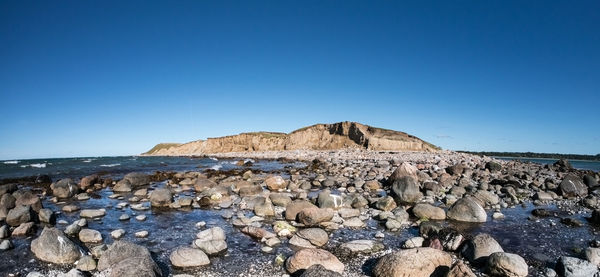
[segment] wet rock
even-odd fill
[[[29,205],[32,209],[33,211],[38,212],[42,207],[42,203],[39,197],[29,190],[19,190],[12,194],[14,195],[15,201],[15,206],[24,205]]]
[[[285,264],[286,268],[289,272],[293,274],[300,270],[307,269],[312,266],[316,264],[322,265],[325,269],[340,273],[342,273],[344,269],[344,265],[334,255],[329,252],[325,250],[319,249],[303,249],[298,251],[293,255],[286,260]]]
[[[112,189],[115,192],[131,192],[132,190],[133,189],[131,184],[127,180],[123,179],[119,181],[118,181]]]
[[[541,208],[537,208],[533,210],[532,211],[532,215],[536,216],[537,217],[545,217],[552,216],[552,212],[546,209]]]
[[[1,226],[0,227],[0,239],[3,239],[8,237],[8,227],[7,225],[3,225]]]
[[[75,205],[66,205],[62,207],[62,211],[70,213],[70,212],[74,212],[79,210],[79,207]]]
[[[394,199],[390,196],[386,196],[378,200],[375,204],[375,208],[376,208],[383,211],[390,211],[396,208],[398,206],[397,205]]]
[[[313,226],[318,224],[322,222],[329,221],[333,218],[334,214],[333,210],[329,209],[323,209],[314,207],[312,208],[306,208],[301,210],[298,214],[298,221],[308,226]]]
[[[320,247],[324,245],[328,242],[329,238],[328,234],[323,229],[317,228],[306,228],[308,229],[303,229],[299,231],[291,238],[289,242],[290,246],[294,249],[311,248]]]
[[[125,235],[125,230],[123,229],[118,229],[111,232],[111,237],[114,239],[119,239]]]
[[[13,248],[13,246],[10,240],[5,239],[1,239],[3,240],[0,240],[0,251],[5,251]]]
[[[151,256],[149,251],[145,247],[121,240],[120,240],[113,243],[102,255],[98,261],[97,269],[100,271],[110,269],[110,277],[127,276],[141,277],[145,276],[150,277],[162,276],[162,272]]]
[[[453,220],[467,222],[487,222],[487,215],[485,211],[478,202],[469,197],[465,197],[460,199],[448,210],[447,215],[448,218]]]
[[[365,254],[369,254],[375,252],[381,251],[385,248],[382,243],[374,240],[356,240],[348,242],[341,244],[338,250],[344,255]]]
[[[39,237],[35,239],[31,242],[31,250],[38,259],[47,262],[59,264],[71,264],[78,260],[81,255],[79,247],[68,238],[59,229],[46,227],[42,231]]]
[[[283,189],[285,189],[287,186],[286,181],[280,176],[274,176],[270,177],[265,180],[265,184],[269,190],[273,191],[277,191]]]
[[[14,208],[9,211],[7,215],[5,220],[8,225],[13,226],[18,226],[23,223],[25,223],[31,221],[34,217],[33,211],[32,211],[30,206],[26,205],[25,207],[21,205]]]
[[[443,276],[449,269],[452,263],[452,257],[448,254],[442,251],[431,248],[414,248],[412,249],[402,250],[388,254],[379,259],[373,270],[374,277],[430,276]]]
[[[78,225],[77,222],[75,222],[69,225],[65,228],[65,233],[70,236],[74,236],[78,234],[80,232],[81,228],[82,227]]]
[[[583,180],[584,184],[590,188],[594,188],[598,186],[598,182],[592,175],[586,174],[585,176],[584,174]]]
[[[407,240],[403,243],[402,248],[406,249],[410,249],[415,248],[422,247],[425,240],[423,237],[414,237]]]
[[[144,173],[138,172],[131,172],[133,173],[129,173],[124,176],[123,180],[127,181],[131,186],[131,187],[135,188],[149,184],[151,180],[150,176]]]
[[[563,197],[576,197],[578,196],[583,197],[587,196],[588,192],[588,188],[578,176],[573,174],[568,174],[559,185],[559,191]]]
[[[423,195],[420,191],[419,186],[415,178],[409,176],[405,176],[395,180],[392,185],[392,190],[395,196],[396,202],[402,204],[410,203],[414,203],[421,199]]]
[[[80,258],[77,263],[77,269],[83,271],[91,271],[95,270],[97,265],[95,260],[94,260],[92,256],[84,256]]]
[[[286,206],[285,216],[286,220],[288,220],[293,221],[297,219],[297,216],[300,211],[307,208],[317,208],[317,206],[316,206],[310,202],[305,200],[295,200]]]
[[[328,208],[337,209],[341,208],[343,204],[343,200],[341,196],[337,195],[332,195],[330,191],[328,190],[323,190],[323,191],[319,193],[317,203],[318,201],[318,206],[321,208]]]
[[[578,219],[566,217],[567,218],[561,218],[560,222],[563,224],[564,224],[571,227],[580,227],[584,226],[584,223],[578,220]]]
[[[202,231],[196,234],[197,239],[194,242],[194,246],[200,249],[209,255],[215,255],[222,252],[227,249],[226,237],[225,233],[223,229],[219,227],[214,227],[209,229]]]
[[[452,267],[446,276],[447,277],[476,277],[476,276],[472,271],[462,260],[458,260]]]
[[[101,234],[99,231],[91,229],[82,229],[79,233],[79,240],[84,243],[98,243],[102,242],[103,239]]]
[[[38,213],[39,221],[42,222],[47,223],[54,224],[56,220],[55,216],[52,210],[48,209],[40,209]]]
[[[471,262],[478,264],[483,264],[492,253],[500,252],[504,252],[502,248],[498,242],[492,237],[488,234],[480,233],[466,243],[461,251],[461,253],[465,258]]]
[[[14,237],[31,235],[35,233],[35,223],[33,222],[26,222],[28,223],[23,223],[13,230],[12,235]]]
[[[586,260],[593,264],[597,266],[600,266],[600,248],[597,248],[589,247],[585,249],[584,253]]]
[[[416,204],[412,209],[413,214],[417,217],[421,219],[425,218],[426,219],[438,220],[442,220],[446,219],[446,215],[445,211],[441,208],[428,204]]]
[[[251,235],[249,236],[259,239],[267,238],[265,239],[276,237],[276,235],[275,234],[270,232],[263,228],[251,226],[245,226],[241,231],[246,234]]]
[[[52,192],[55,197],[60,198],[69,198],[73,196],[78,193],[79,189],[79,188],[75,182],[71,179],[69,178],[65,178],[67,179],[62,179],[51,185]]]
[[[263,197],[259,197],[257,201],[254,206],[254,213],[258,216],[264,217],[267,216],[274,216],[275,214],[274,208],[271,202]]]
[[[514,254],[502,252],[498,252],[490,254],[487,263],[487,269],[490,275],[495,276],[518,277],[524,277],[528,275],[528,266],[525,261],[521,256]]]
[[[168,207],[172,202],[172,194],[170,190],[165,188],[160,188],[151,192],[150,197],[151,206],[154,207]]]
[[[343,277],[340,273],[326,269],[325,267],[319,264],[314,264],[304,271],[299,277]]]
[[[464,236],[455,230],[450,228],[444,228],[438,232],[437,237],[440,241],[441,242],[444,249],[448,251],[457,251],[463,242],[464,240]]]
[[[86,190],[88,188],[92,187],[97,183],[101,183],[101,181],[98,175],[89,175],[91,176],[86,176],[81,179],[79,185],[82,190]]]
[[[542,191],[538,191],[534,196],[534,199],[542,201],[552,201],[553,199],[552,195],[550,193]]]
[[[97,218],[105,216],[106,212],[106,210],[104,209],[85,209],[80,211],[80,217],[87,218]]]
[[[194,186],[194,188],[196,192],[202,192],[209,189],[216,187],[218,184],[215,182],[209,179],[205,178],[199,178],[195,181]]]
[[[135,237],[140,238],[147,238],[149,236],[149,232],[145,230],[141,230],[143,231],[139,231],[134,233]]]
[[[186,267],[195,267],[202,266],[210,264],[210,261],[208,257],[202,250],[194,248],[186,247],[182,247],[175,249],[171,254],[169,258],[173,266],[185,268]]]
[[[498,204],[500,200],[498,196],[494,193],[489,191],[478,190],[474,195],[475,198],[481,201],[484,205],[485,206],[491,206],[496,205]]]
[[[595,276],[599,273],[597,266],[585,260],[573,257],[561,256],[558,261],[557,260],[556,269],[557,273],[561,276],[568,277],[574,277]]]

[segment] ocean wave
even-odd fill
[[[113,164],[105,164],[99,165],[102,167],[113,167],[121,165],[119,164],[121,163],[117,163]]]
[[[12,161],[5,161],[2,163],[7,164],[17,164],[21,161],[14,160]]]
[[[37,163],[35,164],[31,164],[28,166],[35,168],[45,168],[47,165],[47,163]]]
[[[221,169],[222,167],[222,165],[219,164],[215,165],[209,168],[216,171]]]
[[[87,160],[83,160],[82,162],[87,163],[89,163],[97,159],[85,159]]]
[[[208,158],[214,161],[218,161],[218,159],[214,157],[212,157]]]

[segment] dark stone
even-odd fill
[[[343,277],[340,273],[326,269],[325,267],[320,264],[314,264],[304,271],[299,277]]]
[[[494,172],[501,171],[503,166],[496,162],[491,161],[486,163],[485,168],[489,170],[490,172]]]

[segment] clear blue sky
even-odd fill
[[[288,132],[307,125],[348,120],[411,133],[446,149],[459,150],[520,151],[600,154],[600,1],[413,1],[407,3],[381,1],[0,1],[0,159],[136,154],[151,148],[156,142],[182,142],[249,131],[263,130]]]

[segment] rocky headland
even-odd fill
[[[254,132],[216,138],[209,138],[205,140],[199,140],[183,144],[171,143],[161,143],[141,155],[155,155],[162,156],[173,155],[177,156],[186,155],[202,155],[220,153],[265,151],[300,150],[331,150],[352,148],[379,151],[387,150],[396,151],[423,151],[427,152],[438,151],[439,148],[414,136],[402,132],[373,127],[354,122],[341,122],[330,124],[317,124],[296,130],[288,134],[273,132]]]
[[[201,169],[184,172],[128,173],[122,179],[114,180],[95,175],[72,179],[51,180],[40,177],[0,186],[0,250],[6,259],[0,270],[11,276],[369,276],[384,277],[417,276],[599,276],[600,243],[597,239],[600,221],[599,172],[575,170],[565,159],[550,165],[501,160],[450,151],[420,152],[381,151],[352,147],[340,150],[301,150],[241,151],[232,153],[214,153],[211,158],[228,159],[237,166],[232,170]],[[276,171],[251,170],[251,165],[262,159],[277,160],[282,163],[301,160],[305,167],[286,166]]]

